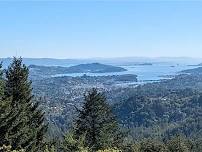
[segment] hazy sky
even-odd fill
[[[41,57],[64,58],[77,58],[100,57],[117,57],[140,56],[179,56],[202,57],[202,1],[194,2],[172,1],[168,2],[158,1],[154,2],[148,1],[140,2],[133,0],[128,1],[122,0],[116,0],[97,2],[81,0],[75,2],[66,0],[66,2],[11,2],[0,2],[0,57],[16,56],[15,55],[26,57]]]

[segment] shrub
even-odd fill
[[[25,152],[23,149],[19,150],[11,150],[12,148],[10,145],[6,146],[7,145],[2,145],[4,146],[0,147],[0,151],[3,152]]]

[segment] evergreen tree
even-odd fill
[[[32,92],[31,83],[28,78],[29,74],[29,71],[25,64],[22,64],[22,58],[16,58],[14,57],[13,61],[6,71],[6,77],[5,92],[5,96],[8,97],[12,97],[13,99],[13,106],[19,106],[23,105],[20,103],[30,103],[33,97],[31,93]]]
[[[11,99],[10,108],[12,108],[12,118],[15,118],[12,123],[8,127],[6,132],[8,132],[6,137],[7,141],[11,144],[12,148],[17,149],[22,148],[26,150],[27,151],[32,152],[36,151],[38,152],[43,145],[43,138],[45,133],[47,129],[47,125],[44,122],[44,113],[39,109],[39,105],[37,102],[33,102],[33,97],[31,93],[32,92],[31,83],[28,78],[29,74],[29,71],[27,67],[23,64],[22,63],[22,59],[20,58],[14,58],[12,64],[11,64],[6,72],[6,78],[4,96],[5,94],[5,99]]]
[[[5,144],[8,145],[10,144],[8,138],[13,134],[10,132],[15,131],[15,130],[17,126],[20,127],[21,121],[17,121],[17,118],[19,118],[21,112],[13,107],[12,109],[11,104],[11,98],[5,98],[4,95],[4,81],[3,76],[2,63],[0,65],[0,144],[1,146]],[[16,134],[16,138],[18,137]]]
[[[14,110],[10,107],[11,101],[12,100],[8,100],[4,99],[4,101],[1,97],[0,102],[0,145],[2,146],[4,144],[8,144],[6,145],[11,144],[8,141],[7,137],[10,131],[13,127],[12,126],[13,123],[15,123],[15,121],[19,115],[18,115],[19,113],[14,114],[13,112],[16,110]]]
[[[191,152],[192,147],[188,141],[187,141],[182,137],[178,135],[175,137],[174,137],[170,140],[169,141],[167,145],[168,148],[170,152]]]
[[[75,133],[76,137],[78,138],[85,135],[85,146],[91,148],[93,152],[94,151],[98,150],[112,147],[116,146],[122,142],[120,142],[121,138],[120,133],[119,131],[117,122],[111,110],[109,105],[107,104],[106,99],[103,94],[99,93],[96,89],[93,89],[84,96],[85,98],[85,102],[83,106],[83,108],[79,113],[79,114],[78,118],[76,122]]]
[[[88,147],[85,147],[85,136],[80,136],[77,140],[75,137],[73,132],[71,131],[69,131],[64,137],[63,143],[62,143],[61,147],[62,151],[67,152],[86,152],[88,151]]]
[[[2,63],[0,63],[0,98],[2,98],[3,94],[4,90],[3,92],[4,85],[3,76]]]

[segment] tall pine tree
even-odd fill
[[[30,152],[38,152],[43,146],[43,138],[45,133],[47,129],[47,125],[44,122],[44,113],[40,110],[39,105],[37,102],[33,102],[33,97],[32,93],[31,82],[28,78],[29,74],[29,71],[27,67],[22,63],[22,59],[20,58],[14,58],[12,64],[11,64],[6,72],[6,78],[4,94],[5,95],[5,99],[11,99],[10,105],[9,105],[13,112],[11,113],[13,121],[11,124],[8,123],[7,133],[6,138],[7,142],[11,144],[12,148],[17,149],[22,148]]]
[[[99,93],[96,89],[92,89],[86,96],[85,94],[85,102],[83,106],[83,108],[80,112],[77,120],[75,126],[75,132],[76,138],[78,138],[82,136],[85,136],[85,146],[88,147],[94,151],[101,149],[103,149],[113,147],[118,145],[118,143],[120,144],[121,137],[120,136],[117,122],[111,110],[109,105],[107,104],[105,96],[101,93]]]
[[[17,118],[19,117],[20,111],[15,110],[15,106],[13,109],[11,106],[11,98],[5,98],[4,95],[4,81],[3,77],[2,62],[0,65],[0,146],[5,145],[6,145],[10,144],[8,138],[12,131],[12,130],[16,131],[15,130],[17,126],[20,127],[21,121],[18,121],[17,123]]]
[[[3,87],[3,83],[4,84],[3,80],[3,76],[2,63],[0,63],[0,98],[2,98],[4,90],[3,92],[4,85]]]

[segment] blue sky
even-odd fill
[[[119,0],[105,1],[78,1],[49,2],[47,1],[42,2],[38,1],[34,2],[0,2],[0,57],[18,56],[29,57],[68,58],[114,57],[120,57],[143,56],[152,57],[167,56],[174,57],[172,56],[202,57],[202,1],[188,2],[190,1],[152,1],[124,1]]]

